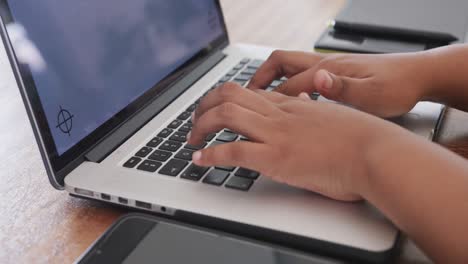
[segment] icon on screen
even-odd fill
[[[73,118],[74,116],[66,109],[62,108],[62,106],[60,106],[60,109],[57,116],[57,123],[56,128],[60,129],[61,133],[68,134],[68,136],[72,135],[69,133],[71,133],[73,125]]]

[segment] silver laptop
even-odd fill
[[[56,188],[77,196],[166,215],[196,224],[219,228],[240,234],[322,254],[360,261],[382,261],[389,257],[395,247],[399,232],[388,220],[367,203],[343,203],[328,199],[316,194],[274,182],[254,171],[235,167],[201,168],[191,164],[191,155],[194,150],[212,145],[247,139],[229,130],[224,130],[208,136],[202,146],[188,146],[185,138],[192,125],[189,118],[202,96],[224,82],[232,81],[244,86],[273,49],[249,45],[230,45],[219,2],[214,0],[180,1],[108,0],[94,1],[12,0],[1,1],[3,18],[1,34],[38,143],[51,184]],[[424,137],[431,140],[441,112],[441,105],[420,102],[410,114],[396,121]],[[273,89],[285,79],[273,81],[269,89]]]

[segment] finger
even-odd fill
[[[285,51],[275,50],[257,71],[251,80],[247,87],[250,89],[264,89],[274,80],[286,76],[288,78],[311,67],[319,62],[323,57],[323,55],[303,52],[291,51]]]
[[[286,96],[283,94],[272,91],[268,91],[259,89],[254,90],[254,91],[263,97],[276,104],[279,104],[288,100],[291,100],[291,97]]]
[[[228,128],[233,131],[247,137],[251,140],[263,143],[267,134],[271,135],[272,128],[267,118],[253,111],[231,102],[227,102],[210,109],[201,115],[193,125],[191,133],[188,137],[188,144],[197,145],[201,144],[206,136],[212,133],[217,132],[225,128]]]
[[[297,97],[286,96],[286,95],[273,91],[269,92],[264,90],[256,89],[254,91],[272,102],[278,105],[283,103],[287,101],[296,100],[306,101],[310,101],[311,99],[309,95],[303,92]]]
[[[196,165],[205,167],[218,166],[232,166],[241,167],[257,171],[263,174],[266,173],[274,160],[271,153],[272,153],[271,148],[264,144],[244,141],[238,141],[236,142],[223,144],[197,151],[193,154],[192,159]]]
[[[368,97],[368,93],[366,93],[366,88],[370,83],[369,78],[365,78],[361,79],[345,77],[336,75],[325,70],[319,70],[314,77],[314,86],[320,94],[328,99],[341,102],[347,104],[358,106]]]
[[[230,102],[251,110],[265,116],[273,115],[277,110],[274,105],[264,98],[260,96],[256,93],[250,90],[241,87],[237,84],[233,83],[227,83],[215,89],[209,93],[204,97],[195,111],[194,119],[196,119],[192,121],[196,122],[199,117],[209,110],[224,103]]]
[[[297,96],[303,92],[309,93],[315,92],[314,81],[316,70],[315,68],[311,68],[292,77],[287,80],[275,89],[276,92],[291,96]]]
[[[310,95],[304,92],[303,92],[301,93],[300,93],[298,97],[299,97],[299,99],[306,101],[312,100],[311,99],[311,97],[309,96]]]

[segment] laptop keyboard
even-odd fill
[[[194,181],[215,186],[223,186],[227,188],[243,191],[248,191],[259,177],[260,173],[244,168],[239,168],[231,166],[220,166],[212,168],[202,167],[196,165],[191,162],[193,153],[208,146],[213,146],[225,143],[248,139],[227,129],[209,135],[205,138],[205,142],[198,146],[191,145],[186,142],[188,132],[192,129],[191,114],[196,108],[201,99],[200,97],[193,103],[186,110],[178,115],[176,119],[171,122],[143,147],[136,152],[132,157],[123,164],[124,167],[174,177],[179,177],[184,180]],[[237,83],[242,86],[246,85],[264,61],[244,58],[223,77],[209,90],[202,97],[212,90],[224,83],[229,81]],[[273,90],[287,79],[283,78],[271,83],[267,90]],[[313,94],[315,100],[318,96],[317,94]]]

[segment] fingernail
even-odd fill
[[[202,155],[201,151],[195,151],[197,152],[193,153],[192,157],[192,161],[195,163],[199,163],[201,160]]]
[[[195,116],[195,112],[192,112],[191,117],[191,122],[194,123]]]
[[[188,132],[186,137],[187,141],[190,141],[191,134],[191,130],[190,132]]]
[[[333,82],[333,81],[330,75],[327,71],[323,70],[322,69],[319,73],[318,78],[319,78],[318,83],[320,87],[319,88],[323,90],[329,90],[332,88]]]

